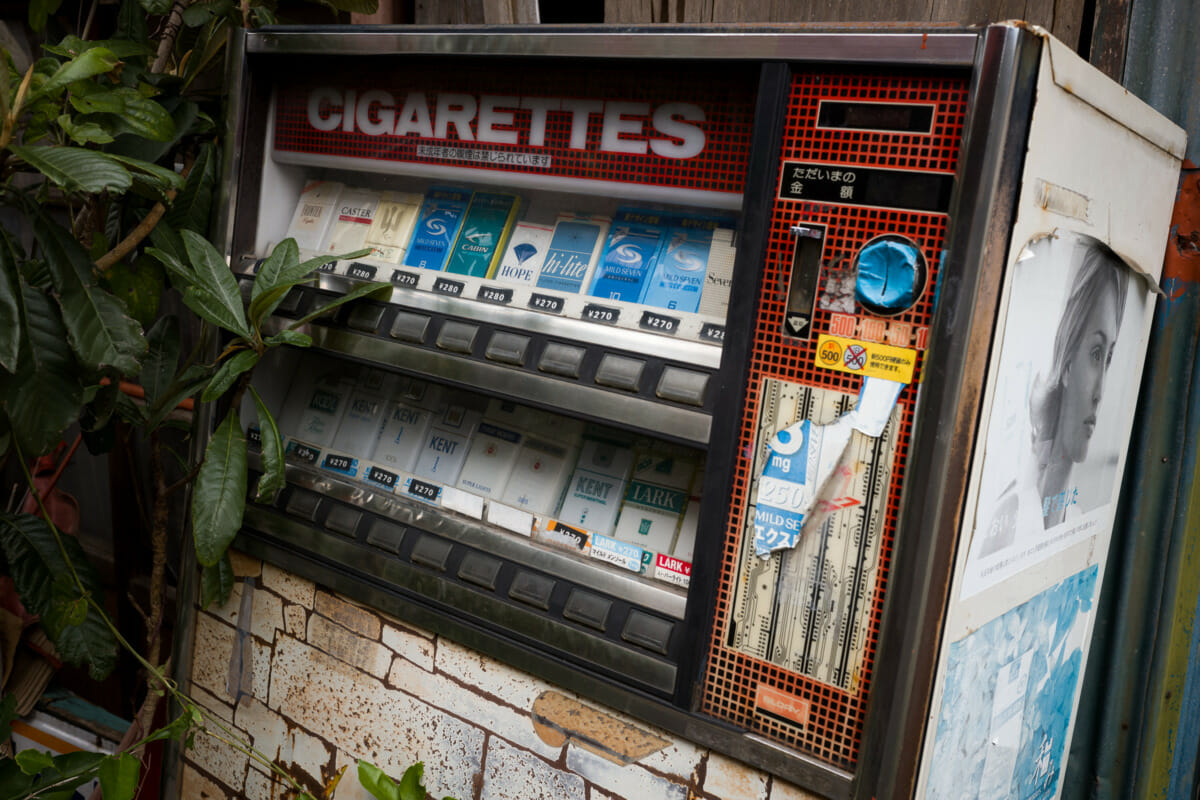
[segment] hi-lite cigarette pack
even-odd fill
[[[559,215],[544,263],[537,281],[537,287],[571,293],[579,293],[589,278],[599,258],[609,226],[609,220],[604,217],[592,217],[565,213]]]

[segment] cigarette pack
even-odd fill
[[[452,486],[457,483],[466,458],[470,440],[480,420],[481,414],[475,410],[452,402],[444,408],[440,416],[435,416],[435,422],[426,437],[415,466],[412,471],[415,475]]]
[[[328,255],[343,254],[363,249],[367,234],[371,227],[379,201],[379,192],[355,188],[346,188],[340,193],[336,206],[336,213],[322,251]]]
[[[640,302],[647,278],[653,271],[666,232],[663,216],[657,212],[622,209],[615,215],[603,253],[588,291],[594,297],[632,302]]]
[[[318,251],[328,232],[335,214],[336,204],[343,189],[343,183],[329,181],[317,181],[306,184],[303,188],[286,235],[295,240],[299,250]]]
[[[594,270],[604,244],[610,221],[604,217],[592,217],[565,213],[559,215],[544,263],[537,280],[537,287],[578,294]]]
[[[389,469],[404,472],[412,472],[427,438],[433,419],[433,412],[404,402],[395,402],[387,409],[374,451],[368,457]]]
[[[695,469],[694,461],[687,459],[640,454],[627,489],[616,531],[615,537],[657,552],[670,552],[687,503],[687,489]]]
[[[445,268],[447,272],[477,277],[491,278],[504,251],[504,246],[515,222],[519,204],[519,197],[509,194],[476,192],[472,196],[456,240]]]
[[[542,268],[554,229],[549,226],[523,221],[516,224],[509,239],[508,245],[493,278],[513,285],[532,285]]]
[[[310,384],[306,381],[289,395],[281,422],[281,433],[288,438],[318,447],[325,447],[330,444],[346,408],[348,398],[354,383],[337,372],[318,376]]]
[[[699,308],[714,230],[718,224],[716,220],[699,217],[677,217],[670,228],[652,274],[647,281],[641,302],[645,305],[693,313]]]
[[[575,470],[570,479],[562,506],[557,515],[558,520],[568,525],[575,525],[606,536],[612,534],[633,459],[633,451],[626,447],[596,440],[585,440]]]
[[[692,481],[689,491],[689,495],[678,533],[671,553],[673,557],[689,563],[693,561],[695,543],[700,515],[704,468],[697,469]]]
[[[460,229],[471,196],[470,191],[448,187],[433,187],[426,193],[414,231],[403,261],[404,266],[437,270],[443,270]]]
[[[575,450],[566,446],[527,436],[514,462],[501,499],[506,504],[540,515],[551,514],[558,507],[574,458]]]
[[[458,488],[486,497],[499,497],[506,486],[521,446],[522,436],[519,432],[483,421],[471,441],[470,449],[458,480]]]
[[[345,412],[331,444],[333,448],[360,458],[370,457],[377,443],[396,381],[396,376],[378,370],[364,369],[348,400]]]
[[[419,194],[384,191],[381,195],[374,218],[365,238],[364,245],[373,249],[373,257],[399,265],[404,259],[422,203],[422,198]]]
[[[699,313],[721,319],[726,318],[736,250],[733,244],[733,228],[717,228],[712,235],[712,242],[709,250],[707,271],[704,277],[704,284],[698,309]]]

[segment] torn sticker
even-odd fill
[[[857,404],[853,410],[827,425],[802,420],[778,432],[768,443],[764,467],[758,483],[755,504],[755,553],[764,558],[777,550],[794,548],[814,507],[836,470],[855,430],[874,439],[882,434],[901,391],[906,384],[867,376],[863,381]]]

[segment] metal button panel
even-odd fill
[[[578,378],[586,351],[585,348],[554,342],[548,342],[538,362],[538,369],[547,373],[572,378]]]
[[[398,311],[390,329],[390,335],[394,338],[404,341],[416,343],[424,343],[426,334],[430,321],[430,317],[426,315],[403,311]]]
[[[707,374],[670,366],[666,366],[663,370],[656,389],[656,395],[660,398],[698,407],[703,406],[709,377]]]
[[[455,321],[445,321],[437,337],[436,343],[438,348],[458,353],[471,354],[473,350],[475,338],[479,330],[478,326],[468,324]]]
[[[485,352],[486,358],[493,361],[518,366],[523,366],[527,349],[531,340],[530,337],[501,331],[497,331],[492,335]]]
[[[609,353],[604,356],[596,373],[595,383],[632,392],[639,392],[642,374],[646,364],[644,360],[624,357]]]

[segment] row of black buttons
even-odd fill
[[[654,395],[663,400],[696,407],[704,407],[709,379],[709,374],[664,364],[654,389]],[[595,371],[594,382],[598,385],[636,394],[642,391],[647,360],[611,353],[604,353]],[[538,371],[548,375],[576,380],[582,375],[587,348],[562,342],[546,341],[534,365]],[[533,340],[531,336],[504,330],[492,330],[483,353],[487,360],[508,366],[525,368]],[[442,321],[432,345],[443,351],[469,356],[474,354],[481,330],[479,325],[448,319]],[[433,317],[422,313],[397,309],[388,330],[390,338],[412,344],[428,345]],[[379,336],[389,306],[366,301],[352,303],[343,321],[349,329]],[[293,289],[280,304],[276,313],[292,317],[300,316],[303,294]],[[249,279],[241,279],[241,289],[248,303],[253,284]]]
[[[369,519],[365,540],[369,545],[401,558],[406,539],[411,541],[407,559],[415,565],[442,573],[449,572],[456,547],[463,552],[454,574],[463,582],[494,593],[501,584],[501,574],[506,561],[428,533],[406,527],[388,519],[367,515]],[[354,507],[328,499],[312,491],[291,487],[283,508],[287,514],[309,523],[317,524],[334,533],[355,539],[365,513]],[[631,607],[626,616],[619,636],[623,641],[662,655],[667,655],[675,623]],[[613,608],[612,599],[571,584],[561,613],[564,618],[602,633],[608,632]],[[543,612],[550,612],[553,596],[561,580],[514,565],[515,572],[508,586],[507,596],[512,600]]]

